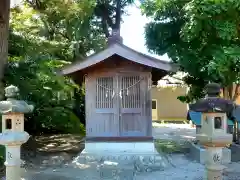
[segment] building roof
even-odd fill
[[[158,81],[158,83],[157,87],[171,87],[182,86],[186,86],[186,83],[185,85],[183,80],[184,76],[186,76],[186,73],[180,71],[175,74],[173,75],[167,75],[163,77],[163,78]]]
[[[107,48],[102,51],[101,51],[90,56],[83,61],[79,61],[63,68],[61,71],[61,74],[66,75],[71,74],[97,64],[101,62],[114,55],[118,55],[128,60],[144,65],[161,70],[167,71],[174,72],[177,70],[177,66],[172,63],[160,60],[144,54],[134,50],[124,45],[119,43],[116,43],[111,45]]]

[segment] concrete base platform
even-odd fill
[[[145,142],[86,142],[85,145],[85,152],[94,153],[101,152],[126,153],[138,153],[149,154],[156,153],[155,146],[153,141],[149,141]]]
[[[205,148],[193,143],[192,141],[190,144],[190,154],[189,154],[191,159],[196,161],[202,164],[205,164],[206,154],[206,150]],[[227,164],[231,163],[231,150],[227,148],[223,148],[223,155],[222,164]]]

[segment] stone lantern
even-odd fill
[[[189,106],[190,110],[197,112],[202,112],[201,123],[202,128],[200,133],[196,135],[196,138],[202,146],[203,145],[206,149],[206,160],[207,180],[222,180],[222,172],[224,168],[222,164],[222,149],[228,145],[232,143],[232,135],[227,133],[227,119],[231,118],[234,107],[234,102],[220,98],[220,85],[215,83],[211,83],[206,86],[206,92],[207,96],[204,98]]]
[[[5,101],[1,101],[0,104],[0,112],[2,115],[2,132],[0,135],[0,144],[5,146],[6,148],[6,159],[5,163],[6,169],[6,180],[15,180],[20,179],[21,174],[20,173],[20,167],[21,163],[20,154],[20,149],[21,145],[25,143],[29,138],[29,134],[28,133],[24,131],[24,113],[28,113],[32,111],[33,110],[33,106],[32,105],[28,105],[25,101],[16,100],[16,96],[17,96],[19,91],[17,87],[11,85],[11,86],[5,88],[5,95],[8,99]]]

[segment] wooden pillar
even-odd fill
[[[116,73],[115,77],[114,75],[113,87],[115,91],[114,102],[115,106],[114,104],[114,109],[115,113],[114,118],[116,130],[116,136],[121,136],[121,118],[123,117],[119,117],[122,115],[120,111],[120,105],[121,101],[120,96],[121,86],[120,84],[121,80],[120,82],[120,77],[119,73]]]
[[[234,122],[233,131],[233,142],[237,143],[238,141],[238,122],[236,121]]]
[[[238,121],[235,121],[234,128],[234,135],[233,135],[235,139],[234,143],[235,142],[239,144],[240,142],[240,141],[239,137],[240,139],[239,132],[240,134],[239,129],[239,125]]]
[[[147,114],[148,118],[147,119],[149,120],[148,124],[149,132],[147,135],[152,137],[153,136],[152,131],[152,96],[151,92],[152,84],[152,74],[150,73],[148,73],[148,75],[146,79],[147,83],[147,108],[148,113]]]

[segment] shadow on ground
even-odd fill
[[[21,157],[24,162],[24,164],[25,168],[51,167],[57,166],[61,166],[65,164],[70,163],[75,156],[84,149],[84,137],[80,136],[81,135],[64,134],[61,134],[57,135],[47,135],[31,137],[28,142],[23,145],[22,144],[21,153]]]

